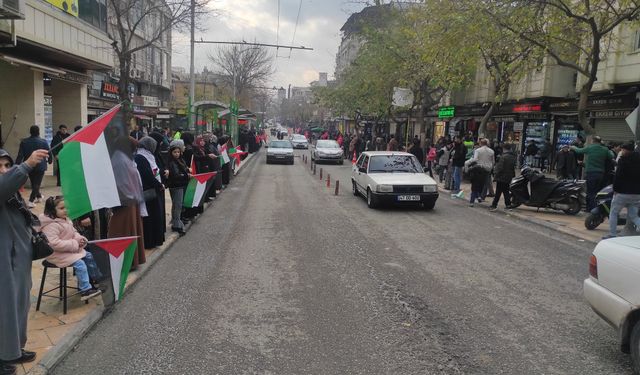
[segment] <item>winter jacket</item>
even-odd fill
[[[86,256],[86,251],[80,245],[80,241],[87,239],[78,233],[74,227],[72,222],[68,219],[57,218],[53,219],[41,213],[39,217],[41,225],[40,230],[46,235],[50,245],[55,252],[45,259],[58,267],[67,267]]]
[[[22,140],[19,146],[19,151],[16,160],[16,164],[20,164],[29,158],[33,152],[40,149],[49,150],[49,146],[45,140],[41,138],[36,136],[35,137],[31,136]],[[34,169],[34,171],[43,172],[47,171],[47,162],[44,158]]]
[[[61,150],[63,146],[61,143],[65,139],[70,135],[68,134],[63,134],[59,130],[53,138],[50,145],[51,152],[53,156],[57,156],[58,154]]]
[[[559,176],[567,176],[565,175],[576,176],[577,165],[576,154],[572,151],[564,151],[560,150],[556,155],[556,169]]]
[[[595,143],[583,148],[572,147],[572,150],[576,152],[576,154],[583,154],[587,156],[585,164],[585,172],[588,173],[593,172],[597,172],[604,173],[607,165],[607,160],[612,160],[614,157],[613,153],[606,147],[597,143]]]
[[[539,149],[535,143],[531,143],[527,145],[525,149],[525,156],[536,156],[539,151]]]
[[[167,180],[167,184],[169,188],[182,188],[186,187],[189,181],[188,171],[187,167],[182,160],[178,161],[174,159],[169,161],[169,176]]]
[[[499,182],[510,183],[515,176],[516,159],[515,154],[511,151],[505,151],[501,156],[494,168],[494,181]]]
[[[424,163],[424,155],[423,151],[419,145],[420,144],[415,144],[410,148],[409,153],[413,154],[418,160],[421,165],[425,164]]]
[[[636,152],[632,152],[626,156],[621,157],[618,163],[615,176],[613,187],[614,192],[622,194],[640,194],[640,153]]]
[[[453,150],[452,150],[454,154],[452,163],[454,167],[463,167],[465,163],[466,159],[466,157],[467,149],[465,145],[461,143],[457,144],[454,144]]]
[[[495,162],[494,151],[486,146],[482,146],[474,151],[473,159],[477,161],[477,163],[487,171],[491,171],[493,167]]]
[[[447,146],[443,147],[439,150],[437,155],[438,159],[438,165],[443,166],[448,166],[450,157],[451,157],[451,151]]]

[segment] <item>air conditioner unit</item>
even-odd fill
[[[0,19],[19,19],[24,20],[25,18],[24,11],[25,13],[25,0],[0,0]]]

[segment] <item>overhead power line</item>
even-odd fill
[[[202,39],[198,41],[194,41],[194,43],[205,44],[217,44],[236,45],[259,46],[290,49],[305,50],[313,50],[313,48],[302,46],[296,46],[284,45],[274,44],[256,43],[241,41],[243,42],[236,42],[214,41],[207,41]]]

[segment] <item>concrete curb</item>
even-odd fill
[[[574,232],[561,226],[555,225],[545,220],[538,219],[525,215],[519,214],[513,210],[509,212],[501,210],[495,212],[506,216],[510,216],[526,222],[534,224],[543,227],[547,229],[553,230],[569,236],[581,241],[595,245],[598,243],[588,239],[584,238],[580,236]],[[438,185],[438,189],[440,193],[449,196],[450,192]]]
[[[26,374],[33,375],[45,375],[56,367],[68,354],[74,350],[77,343],[105,316],[110,312],[111,308],[107,308],[99,305],[96,309],[91,311],[88,315],[78,322],[76,326],[62,338],[60,342],[52,347]],[[180,236],[172,232],[168,232],[169,234],[164,244],[159,248],[148,258],[146,263],[139,266],[134,278],[130,281],[126,288],[125,295],[129,293],[132,289],[167,251],[177,242]],[[238,174],[243,167],[258,153],[249,154],[235,172],[234,176]],[[190,222],[186,229],[190,228],[199,218],[200,214],[194,221]],[[205,204],[205,210],[209,208],[213,202]]]

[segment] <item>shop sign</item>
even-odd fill
[[[78,6],[76,1],[60,0],[44,0],[48,3],[60,9],[66,13],[72,15],[70,16],[78,17],[78,10],[79,12]]]
[[[117,84],[112,83],[104,81],[102,82],[101,91],[101,96],[106,98],[118,100],[119,98],[119,88]]]
[[[156,108],[160,106],[160,102],[158,98],[157,97],[149,96],[141,96],[142,100],[142,105],[146,107],[154,107]]]
[[[608,110],[596,111],[592,111],[590,117],[597,119],[612,118],[625,118],[630,115],[632,111],[633,110],[630,109],[626,110]]]
[[[92,77],[87,75],[69,71],[64,69],[65,74],[58,76],[51,76],[53,79],[65,81],[73,83],[89,85],[92,85],[93,81]]]
[[[522,132],[524,127],[524,122],[514,122],[513,129],[513,131],[518,132]]]
[[[438,118],[449,118],[454,117],[455,113],[455,108],[454,106],[451,106],[447,107],[443,107],[439,108],[438,113]]]
[[[528,112],[538,112],[542,111],[542,105],[540,104],[519,104],[513,106],[513,112],[517,113]]]

